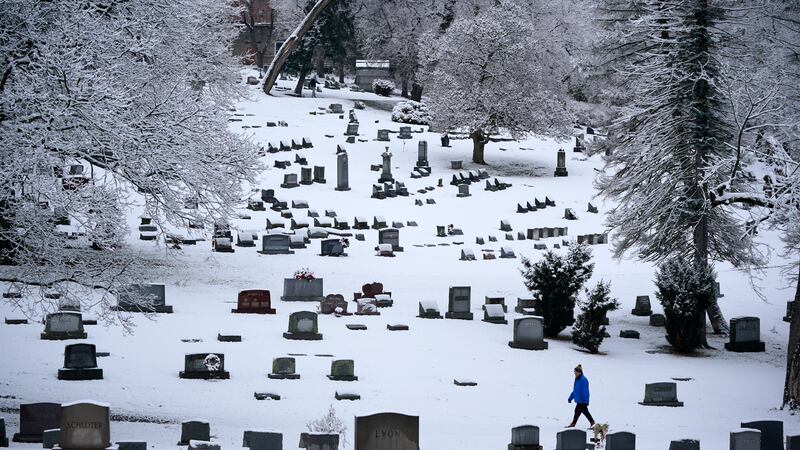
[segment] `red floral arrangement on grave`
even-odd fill
[[[300,280],[304,280],[309,282],[314,281],[315,277],[312,271],[311,271],[307,268],[303,268],[294,272],[294,275],[295,279]]]

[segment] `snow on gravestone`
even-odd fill
[[[419,450],[419,417],[395,413],[381,413],[368,416],[356,417],[355,424],[355,437],[354,450]]]

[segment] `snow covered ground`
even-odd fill
[[[387,221],[417,221],[420,227],[400,230],[404,251],[395,258],[375,257],[378,231],[368,229],[364,243],[352,239],[347,258],[321,258],[318,240],[293,255],[259,255],[254,248],[236,248],[235,254],[211,253],[209,241],[187,247],[150,281],[167,284],[167,301],[176,311],[152,320],[137,316],[135,333],[127,336],[117,327],[89,326],[87,341],[112,354],[98,361],[106,376],[102,381],[57,381],[65,342],[39,340],[42,325],[0,326],[3,347],[0,368],[0,412],[11,434],[18,429],[18,403],[92,398],[111,404],[112,414],[147,416],[169,423],[112,422],[112,440],[146,439],[152,448],[171,448],[179,438],[181,420],[200,417],[210,420],[212,433],[224,447],[240,447],[243,430],[268,428],[283,432],[285,448],[294,448],[306,423],[323,415],[332,403],[347,425],[352,443],[353,417],[381,411],[420,415],[420,448],[441,450],[502,448],[509,443],[511,427],[527,424],[540,426],[544,448],[555,448],[555,434],[570,422],[573,405],[567,404],[575,364],[582,363],[592,387],[591,413],[614,431],[634,431],[641,449],[664,449],[672,439],[699,438],[704,449],[728,448],[728,433],[746,419],[769,417],[784,420],[787,434],[800,433],[798,419],[778,410],[782,391],[788,325],[781,321],[791,294],[777,267],[785,263],[777,256],[758,282],[767,301],[758,298],[747,275],[722,264],[717,266],[726,317],[759,316],[766,353],[737,354],[724,351],[722,338],[710,337],[715,350],[688,357],[668,353],[663,329],[649,327],[647,319],[630,315],[636,295],[650,294],[655,312],[661,312],[653,293],[653,266],[633,260],[613,261],[608,245],[593,246],[596,269],[589,286],[601,279],[608,281],[623,307],[610,315],[609,337],[598,356],[580,352],[564,334],[543,351],[509,349],[516,297],[528,297],[519,273],[520,259],[480,261],[480,248],[512,247],[518,256],[541,257],[531,241],[504,241],[499,220],[508,219],[516,232],[532,227],[569,227],[569,236],[603,232],[603,214],[612,206],[593,196],[592,182],[602,160],[571,152],[572,144],[542,138],[488,145],[489,174],[514,185],[503,192],[484,192],[482,184],[471,186],[471,198],[456,198],[457,188],[449,185],[451,160],[464,160],[464,170],[479,168],[470,163],[471,142],[455,139],[452,148],[441,148],[438,133],[415,133],[412,140],[375,141],[377,128],[399,129],[385,110],[357,111],[363,143],[344,144],[347,112],[355,99],[377,99],[371,94],[326,90],[317,98],[267,97],[251,86],[252,98],[236,105],[242,121],[230,123],[262,144],[309,137],[315,148],[268,155],[257,187],[275,188],[277,197],[286,201],[304,199],[321,214],[333,208],[341,218],[384,216]],[[366,282],[381,281],[396,303],[376,317],[319,317],[322,342],[284,340],[290,312],[316,309],[316,304],[280,302],[284,277],[305,266],[324,279],[325,293],[342,293],[347,300]],[[413,192],[444,178],[445,186],[425,195],[379,200],[369,198],[379,173],[370,171],[369,164],[379,164],[386,144],[391,149],[393,174]],[[435,301],[446,312],[449,286],[471,285],[474,321],[416,319],[418,300]],[[230,381],[179,380],[185,353],[223,352]],[[286,171],[273,168],[274,159],[294,159],[295,152],[307,157],[310,166],[325,165],[327,182],[288,190],[279,188],[284,173],[300,173],[295,163]],[[231,314],[238,290],[269,288],[277,316]],[[678,383],[678,395],[685,408],[640,407],[645,383],[690,378]],[[480,322],[483,296],[504,296],[509,307],[509,326]],[[272,358],[298,352],[297,367],[301,380],[268,380]],[[354,359],[358,382],[329,382],[330,359],[317,354]],[[336,192],[336,144],[349,150],[351,192]],[[410,180],[420,138],[428,140],[432,177]],[[556,201],[557,207],[527,214],[515,214],[516,204],[547,196]],[[461,246],[416,247],[415,245],[460,241],[477,252],[478,262],[459,262]],[[270,210],[233,223],[237,228],[264,230],[266,217],[280,217]],[[567,149],[568,178],[553,178],[557,148]],[[464,237],[436,238],[436,224],[463,228]],[[332,103],[343,103],[346,115],[308,115]],[[337,388],[360,392],[361,401],[335,401]],[[217,343],[217,332],[243,335],[242,343]],[[278,392],[281,401],[255,401],[254,391]],[[132,246],[156,253],[164,250],[131,236]],[[642,340],[619,339],[620,329],[639,329]],[[477,380],[478,387],[457,387],[452,380],[459,377]],[[387,323],[407,323],[410,331],[388,332]],[[581,220],[563,220],[564,208],[574,208]],[[435,198],[437,205],[414,206],[416,198]],[[287,120],[289,127],[266,128],[266,121]],[[2,303],[0,313],[9,318],[21,315]],[[364,323],[368,331],[348,331],[347,323]],[[760,239],[778,248],[777,237],[766,233]],[[140,211],[130,211],[130,225],[135,231]],[[600,215],[586,212],[588,200],[599,206]],[[487,238],[487,245],[475,246],[476,235]],[[40,444],[11,444],[20,448],[35,448]],[[549,248],[561,239],[543,239]],[[182,343],[187,338],[203,339],[196,343]],[[498,236],[498,243],[488,242],[488,235]]]

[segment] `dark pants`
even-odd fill
[[[581,414],[585,415],[585,417],[589,420],[590,424],[594,426],[595,422],[588,409],[588,404],[584,404],[578,403],[575,408],[574,418],[573,419],[572,424],[576,424]]]

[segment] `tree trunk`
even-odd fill
[[[411,100],[419,102],[421,101],[421,99],[423,91],[423,86],[420,84],[416,83],[412,83],[411,97],[410,95]]]
[[[473,155],[472,159],[474,163],[479,164],[486,164],[484,156],[485,145],[487,141],[485,136],[481,129],[472,132],[471,137],[473,141]]]
[[[344,62],[340,60],[338,72],[339,79],[339,83],[344,84],[345,82],[345,75]]]
[[[317,51],[316,59],[316,69],[317,77],[321,79],[325,79],[325,60],[324,56],[321,51]]]
[[[797,284],[793,307],[791,313],[789,340],[787,348],[787,358],[786,375],[783,400],[783,407],[787,407],[791,410],[796,410],[800,409],[800,278],[799,276]]]
[[[296,47],[303,36],[312,26],[322,12],[333,0],[318,0],[317,2],[307,15],[290,36],[286,40],[276,54],[270,64],[266,74],[263,88],[264,94],[269,94],[287,58]]]
[[[302,93],[304,85],[308,70],[304,69],[300,72],[298,82],[295,88],[294,93],[300,97],[303,97]]]
[[[401,82],[401,96],[405,98],[409,98],[408,86],[408,82],[406,79],[402,79]]]

